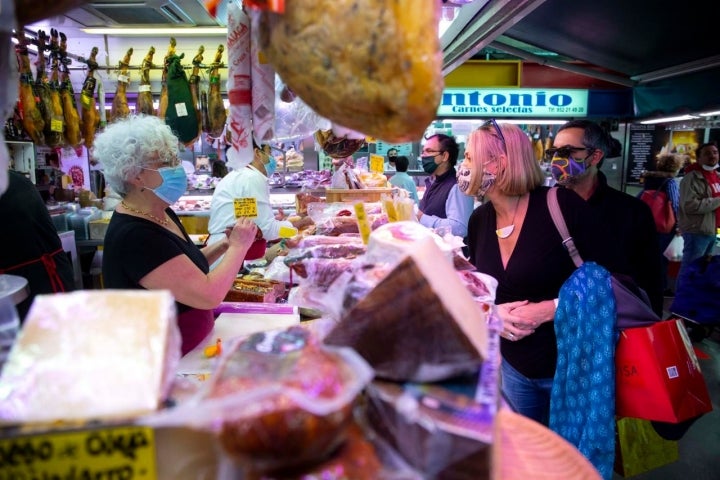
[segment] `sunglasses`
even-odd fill
[[[574,152],[585,150],[591,150],[585,147],[565,146],[561,147],[553,147],[546,150],[544,155],[546,160],[550,161],[556,156],[563,158],[568,158],[572,156]]]
[[[506,142],[503,133],[495,119],[491,118],[484,123],[480,128],[485,129],[492,127],[502,142],[504,148],[506,148]]]

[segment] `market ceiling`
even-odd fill
[[[468,3],[457,9],[457,16],[442,38],[445,73],[451,71],[469,58],[484,58],[502,52],[519,58],[586,74],[627,86],[639,85],[665,78],[671,78],[720,66],[720,44],[717,37],[717,19],[700,0],[563,0],[475,0],[471,2],[448,0],[445,5]]]

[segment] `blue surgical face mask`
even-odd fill
[[[263,165],[266,171],[267,177],[269,178],[276,172],[277,166],[277,161],[275,157],[271,155],[269,155],[269,161]]]
[[[175,204],[185,192],[187,188],[187,176],[182,164],[174,167],[164,167],[157,169],[143,168],[156,171],[162,176],[162,183],[154,189],[151,189],[159,198],[169,204]]]

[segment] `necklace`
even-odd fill
[[[516,224],[514,224],[517,211],[518,211],[519,203],[521,197],[518,197],[517,200],[511,223],[510,225],[500,228],[496,229],[496,235],[501,239],[505,239],[509,237],[513,232]]]
[[[167,218],[162,219],[156,216],[149,212],[147,212],[133,208],[126,204],[123,199],[120,204],[125,208],[130,211],[147,217],[164,226],[167,226],[169,222]]]

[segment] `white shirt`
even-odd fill
[[[274,240],[278,238],[280,226],[293,227],[289,221],[280,221],[275,219],[273,210],[270,201],[270,189],[267,177],[253,166],[249,165],[229,173],[216,185],[211,202],[210,215],[208,230],[211,235],[208,240],[209,245],[225,238],[225,228],[234,225],[236,221],[234,210],[234,199],[239,198],[255,198],[257,203],[257,216],[254,220],[266,240]]]

